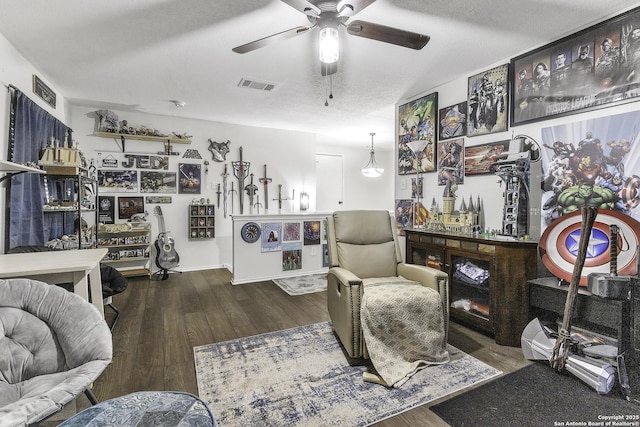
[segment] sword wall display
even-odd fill
[[[290,200],[287,198],[283,198],[282,195],[282,184],[279,184],[278,187],[278,198],[274,198],[273,200],[277,200],[278,202],[278,212],[280,215],[282,208],[282,202],[286,200]]]
[[[217,207],[220,208],[220,204],[221,186],[219,182],[217,185],[217,192],[216,190],[217,198]]]
[[[223,198],[224,218],[228,217],[227,216],[227,197],[228,193],[227,188],[227,180],[229,175],[228,172],[227,165],[225,162],[224,167],[224,172],[222,173],[223,183],[223,193],[222,191]]]
[[[233,199],[234,201],[233,194],[234,193],[238,192],[235,190],[234,189],[234,184],[235,183],[231,182],[231,188],[228,193],[232,196],[230,196],[231,204],[231,214],[235,213],[234,212],[234,204]]]
[[[250,175],[250,184],[244,187],[244,188],[247,193],[249,200],[249,213],[253,215],[254,197],[258,189],[258,188],[254,183],[254,175],[252,172]]]
[[[240,157],[240,161],[233,161],[232,165],[234,169],[234,176],[238,179],[239,185],[239,196],[240,214],[243,214],[244,197],[243,192],[244,186],[245,188],[244,182],[249,173],[250,162],[243,161],[243,146],[239,147]]]
[[[265,200],[264,205],[265,213],[269,214],[268,213],[268,207],[269,209],[268,202],[269,198],[267,197],[269,196],[268,191],[268,186],[272,179],[267,176],[267,166],[265,163],[264,168],[264,177],[260,178],[260,180],[262,183],[264,187],[264,198]]]

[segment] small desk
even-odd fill
[[[50,284],[73,283],[75,293],[93,304],[104,317],[104,313],[100,267],[100,262],[109,250],[105,248],[93,249],[7,254],[0,255],[0,278],[6,279],[11,278],[29,278],[42,281]],[[92,297],[89,299],[89,291]]]

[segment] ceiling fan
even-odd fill
[[[346,27],[348,34],[371,39],[417,50],[421,49],[430,41],[430,36],[359,20],[349,21],[349,19],[374,2],[376,0],[344,0],[340,1],[306,0],[280,0],[306,15],[311,24],[310,26],[300,26],[265,37],[236,47],[231,50],[237,53],[246,53],[263,47],[273,42],[290,38],[306,33],[315,28],[319,28],[321,71],[323,76],[333,74],[337,71],[338,49],[338,29],[340,25]]]

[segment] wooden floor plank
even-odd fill
[[[326,292],[295,296],[289,296],[270,281],[232,286],[230,272],[224,268],[169,275],[166,280],[156,280],[145,277],[129,278],[129,288],[114,297],[114,304],[121,310],[121,316],[113,332],[114,360],[94,384],[94,392],[100,401],[142,390],[176,390],[198,394],[193,356],[193,346],[224,341],[299,326],[327,321]],[[516,370],[529,363],[523,358],[520,348],[498,346],[490,337],[451,322],[449,343],[506,373]],[[425,425],[438,427],[448,425],[428,409],[430,405],[424,405],[375,425],[387,427],[402,427]],[[82,397],[75,401],[79,411],[88,405],[88,401]],[[41,423],[42,427],[56,426],[58,422]]]

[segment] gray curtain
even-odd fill
[[[74,232],[74,213],[43,214],[43,206],[45,199],[45,175],[26,173],[12,176],[9,191],[10,205],[8,230],[9,234],[8,249],[28,245],[43,245],[49,240]],[[17,163],[38,162],[41,151],[52,137],[62,142],[67,134],[68,141],[71,141],[71,129],[40,107],[19,90],[13,89],[11,108],[9,156],[10,160]],[[55,185],[49,191],[57,191]]]

